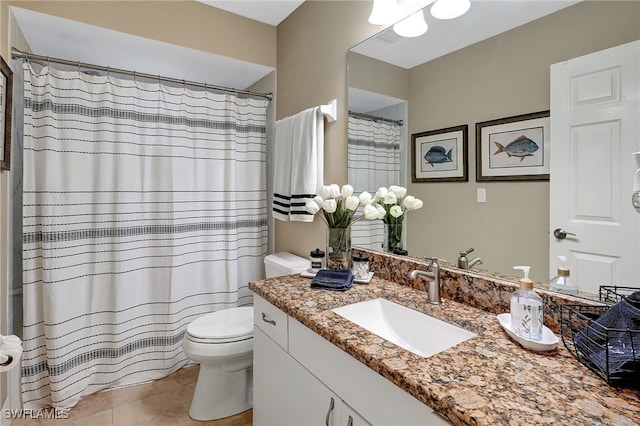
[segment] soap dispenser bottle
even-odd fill
[[[578,286],[570,280],[570,271],[566,264],[567,257],[563,256],[557,256],[561,263],[561,266],[557,270],[558,275],[551,280],[549,285],[551,290],[555,290],[561,292],[571,294],[578,294]]]
[[[524,274],[524,278],[520,280],[520,289],[514,292],[511,297],[511,328],[514,333],[521,337],[532,340],[541,340],[543,332],[543,301],[541,297],[533,291],[533,282],[529,278],[530,266],[514,266],[514,269],[522,270]]]

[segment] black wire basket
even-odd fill
[[[629,287],[619,286],[599,286],[599,301],[609,304],[614,304],[626,298],[630,295],[635,292],[640,291],[640,288]]]
[[[560,318],[561,337],[566,348],[583,364],[611,385],[618,387],[627,387],[640,389],[640,328],[620,328],[595,322],[608,312],[610,317],[615,312],[610,310],[619,308],[617,303],[623,300],[630,301],[627,296],[640,289],[628,287],[600,286],[600,299],[608,305],[596,306],[573,304],[561,305]],[[640,306],[633,300],[632,305],[640,311]],[[636,318],[635,324],[640,324],[640,318]]]

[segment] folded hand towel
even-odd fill
[[[313,279],[311,284],[311,288],[315,288],[339,291],[344,291],[351,287],[353,280],[353,272],[351,269],[341,270],[337,270],[321,269]]]
[[[633,366],[640,364],[640,309],[630,303],[625,299],[610,307],[605,313],[592,323],[584,330],[577,334],[575,338],[576,347],[600,369],[610,375],[615,374],[623,374]],[[639,296],[635,293],[630,296],[633,300]]]

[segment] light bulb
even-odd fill
[[[394,31],[399,35],[405,37],[415,37],[419,36],[423,34],[427,31],[428,27],[425,21],[423,11],[419,10],[420,11],[416,12],[403,20],[397,23],[393,27]]]
[[[468,11],[470,7],[470,0],[437,0],[431,8],[431,13],[433,17],[440,19],[452,19],[458,17],[462,15]]]
[[[377,25],[386,25],[391,23],[397,20],[397,16],[399,11],[397,0],[374,0],[372,11],[370,15],[368,20],[370,24]]]

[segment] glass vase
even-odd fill
[[[351,227],[341,228],[327,227],[327,247],[326,251],[327,255],[327,267],[330,269],[349,269],[351,244]]]
[[[385,252],[389,252],[393,253],[395,248],[402,249],[403,233],[404,228],[403,225],[403,221],[399,221],[394,223],[384,223],[384,232],[383,249]]]

